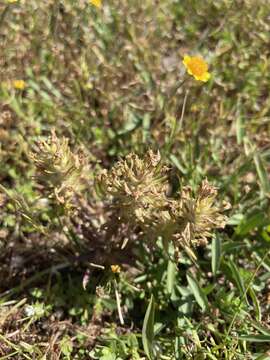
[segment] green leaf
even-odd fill
[[[184,167],[180,162],[178,158],[175,155],[171,154],[170,153],[170,157],[169,155],[170,160],[176,167],[181,173],[186,174],[187,172],[187,171]]]
[[[263,343],[265,342],[270,343],[270,335],[263,335],[259,334],[261,335],[244,335],[239,337],[240,340],[242,340],[250,342],[258,342]]]
[[[206,311],[208,307],[208,300],[203,290],[200,286],[197,280],[189,273],[188,275],[187,273],[187,280],[190,288],[199,306],[201,307],[202,311]]]
[[[257,153],[253,157],[257,173],[259,178],[262,191],[265,194],[270,193],[270,184],[267,172],[264,166],[263,161],[261,156]]]
[[[122,128],[117,131],[117,134],[120,136],[127,134],[132,132],[140,126],[142,122],[142,119],[138,116],[129,110],[127,110],[127,120]]]
[[[71,353],[72,353],[73,347],[73,345],[71,339],[67,336],[66,336],[61,340],[60,345],[61,352],[65,355],[65,356],[69,358]]]
[[[153,360],[154,358],[153,341],[154,343],[154,327],[155,307],[154,299],[153,295],[152,295],[145,315],[143,325],[142,334],[142,338],[143,346],[146,356],[147,354],[148,359]]]
[[[255,214],[254,214],[247,218],[244,218],[238,226],[236,230],[236,234],[241,235],[243,235],[242,236],[247,234],[254,229],[257,228],[265,226],[269,221],[270,220],[266,218],[264,213],[263,212],[259,212]]]
[[[220,236],[217,235],[213,238],[212,243],[212,262],[211,260],[212,270],[212,271],[215,276],[219,268],[221,259],[221,250],[222,252],[221,244],[221,240]]]

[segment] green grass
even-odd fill
[[[105,1],[101,9],[96,9],[85,1],[20,1],[10,4],[2,0],[0,4],[0,233],[0,359],[87,359],[116,360],[135,359],[226,359],[270,359],[270,288],[270,220],[269,215],[270,105],[269,96],[270,70],[269,3],[249,0],[229,1],[166,0],[141,2],[137,0]],[[194,248],[197,260],[183,251],[177,264],[174,260],[172,243],[166,248],[162,240],[140,235],[138,229],[129,229],[127,224],[110,223],[111,232],[106,232],[104,225],[108,217],[108,200],[104,198],[95,180],[101,169],[111,169],[119,159],[131,152],[143,156],[148,149],[160,151],[163,163],[169,167],[169,190],[173,198],[186,184],[194,191],[205,178],[218,188],[218,201],[228,219],[225,229],[214,231],[207,245]],[[67,137],[73,154],[83,153],[86,168],[82,178],[75,174],[71,185],[76,188],[81,181],[85,184],[76,198],[75,212],[69,212],[57,202],[51,189],[46,188],[46,177],[40,181],[32,153],[39,154],[38,141],[47,139],[54,127],[59,139]],[[200,54],[209,64],[212,79],[205,84],[199,83],[185,73],[182,59],[185,54]],[[17,90],[7,84],[22,78],[26,84],[25,90]],[[110,264],[119,264],[123,270],[119,274],[111,272]],[[127,239],[128,243],[123,251],[118,247]]]

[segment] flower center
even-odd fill
[[[194,57],[190,60],[189,67],[192,73],[198,76],[200,76],[204,74],[208,69],[207,65],[202,58],[198,57]]]

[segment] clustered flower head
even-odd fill
[[[54,130],[47,141],[41,141],[37,143],[38,149],[30,155],[34,162],[38,172],[37,175],[37,179],[45,188],[51,197],[55,199],[57,203],[62,205],[68,209],[72,207],[72,202],[75,195],[80,193],[85,186],[86,173],[87,167],[84,157],[80,154],[75,154],[71,152],[67,138],[63,138],[59,139],[56,135]]]
[[[166,191],[167,187],[165,174],[166,168],[160,164],[161,157],[159,153],[155,154],[150,149],[146,154],[142,160],[134,153],[129,154],[125,159],[119,161],[110,171],[104,169],[99,175],[97,181],[103,193],[112,197],[112,207],[117,213],[119,219],[130,224],[139,224],[143,228],[155,225],[156,215],[167,205],[166,196]]]
[[[167,224],[171,229],[174,244],[176,249],[187,248],[200,245],[206,245],[208,240],[211,236],[214,229],[223,228],[226,222],[226,217],[219,213],[219,208],[216,203],[217,189],[213,186],[209,184],[207,180],[204,180],[198,190],[194,195],[189,187],[184,187],[179,195],[179,199],[172,201],[170,207],[169,213],[170,211],[171,224]]]
[[[206,244],[214,229],[224,227],[226,218],[219,213],[219,208],[216,202],[217,189],[204,180],[196,193],[193,193],[189,187],[184,187],[176,198],[171,198],[166,195],[167,186],[166,173],[167,168],[161,165],[160,155],[149,151],[141,160],[136,154],[131,154],[116,164],[110,171],[104,170],[99,177],[99,183],[104,193],[111,196],[112,200],[112,208],[118,215],[120,220],[130,224],[139,226],[145,234],[157,237],[160,235],[167,240],[172,241],[177,254],[182,249],[186,250],[191,249],[195,246]]]
[[[183,61],[183,63],[186,68],[188,73],[193,76],[196,80],[204,82],[206,82],[210,79],[211,75],[208,71],[208,66],[207,64],[203,58],[199,56],[191,56],[185,55]]]

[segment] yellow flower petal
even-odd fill
[[[209,72],[205,72],[203,76],[202,76],[200,80],[204,82],[206,82],[211,78],[211,74]]]
[[[208,81],[211,75],[208,71],[208,66],[204,59],[199,56],[193,56],[191,57],[187,55],[185,55],[183,61],[183,63],[187,70],[188,74],[192,75],[196,80],[205,82]]]
[[[190,60],[190,56],[186,55],[184,55],[183,64],[187,67]]]
[[[199,76],[193,75],[196,80],[206,82],[209,80],[211,76],[209,72],[207,72]]]
[[[13,87],[18,90],[24,90],[26,86],[26,84],[24,80],[14,80],[12,83]]]
[[[89,0],[89,3],[99,8],[101,7],[102,3],[102,1],[100,0]]]

